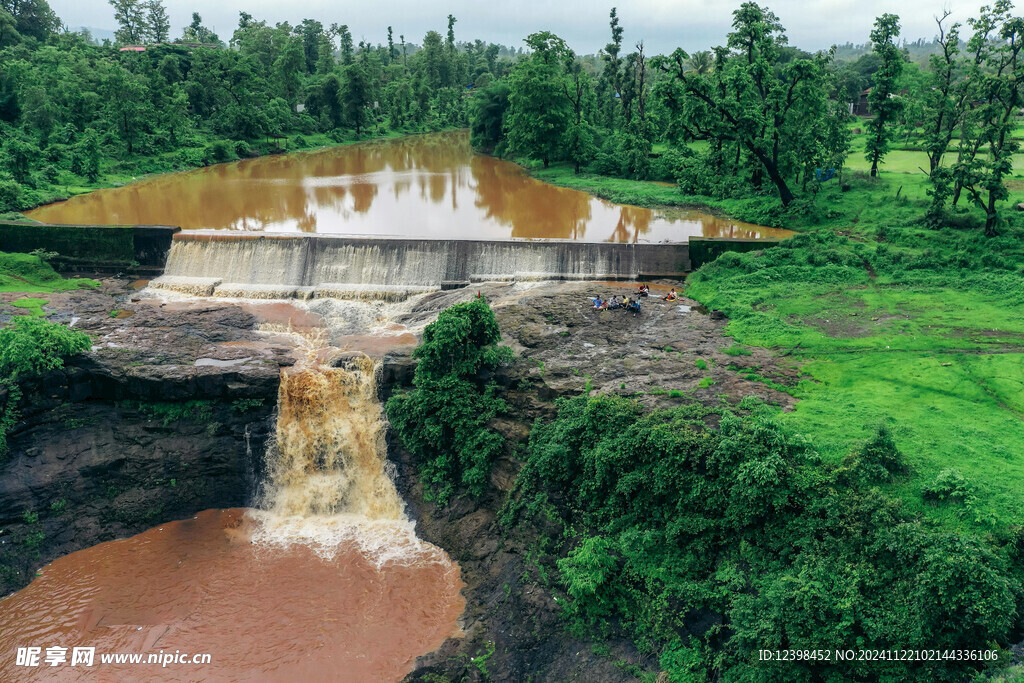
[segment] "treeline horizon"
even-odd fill
[[[66,33],[45,0],[0,0],[0,115],[4,160],[0,178],[0,213],[31,207],[113,178],[198,166],[282,149],[276,140],[289,139],[293,148],[388,134],[470,126],[476,149],[525,161],[570,161],[576,170],[614,177],[674,182],[687,195],[723,198],[753,195],[776,199],[755,222],[778,224],[787,213],[809,211],[824,183],[841,181],[848,156],[864,153],[875,177],[892,147],[926,151],[931,202],[926,219],[938,227],[967,206],[984,216],[987,235],[998,233],[1017,141],[1014,130],[1021,107],[1024,64],[1018,56],[1023,20],[1011,16],[1012,3],[999,0],[962,26],[937,16],[937,50],[922,69],[901,46],[899,16],[883,14],[867,38],[872,50],[846,62],[835,59],[836,49],[811,53],[791,46],[778,16],[754,2],[741,3],[723,44],[710,50],[649,56],[642,41],[626,46],[615,8],[610,11],[610,42],[596,55],[578,57],[558,35],[544,30],[525,38],[526,52],[514,56],[499,44],[455,40],[456,17],[447,15],[447,32],[427,31],[418,50],[388,26],[386,44],[356,43],[347,25],[305,21],[270,25],[243,11],[231,36],[217,36],[196,12],[177,42],[169,42],[169,22],[161,0],[108,0],[119,23],[118,45],[155,44],[136,52],[89,45],[80,34]],[[867,104],[864,139],[854,139],[852,109]]]

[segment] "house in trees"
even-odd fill
[[[849,110],[851,115],[863,117],[870,116],[868,101],[868,98],[871,88],[867,88],[860,93],[857,102],[849,102]]]

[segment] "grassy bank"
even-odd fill
[[[0,292],[51,293],[100,286],[97,281],[85,278],[64,279],[38,254],[8,253],[0,252]],[[21,307],[31,308],[31,305]]]
[[[910,466],[910,473],[890,486],[910,508],[946,525],[988,531],[1008,528],[1024,521],[1024,399],[1024,234],[1015,228],[996,240],[987,240],[973,230],[914,231],[907,229],[859,241],[824,230],[784,242],[780,247],[753,254],[728,254],[690,277],[687,294],[730,317],[728,330],[739,343],[773,348],[803,369],[804,379],[792,391],[801,401],[784,420],[807,437],[827,461],[840,462],[881,423],[889,424]],[[950,477],[949,469],[963,476],[971,495],[938,501],[926,495],[929,488]]]

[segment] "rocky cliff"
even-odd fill
[[[93,352],[71,359],[66,367],[24,385],[19,424],[9,436],[10,453],[0,464],[0,595],[24,586],[39,568],[55,558],[104,541],[136,534],[164,521],[183,518],[207,508],[242,506],[248,504],[276,401],[279,367],[293,362],[285,346],[269,344],[254,335],[254,316],[235,306],[167,307],[133,304],[126,283],[111,280],[104,291],[51,295],[46,311],[53,318],[67,320],[94,337]]]
[[[255,332],[258,323],[301,330],[323,327],[333,304],[294,305],[140,301],[126,282],[109,281],[103,291],[48,296],[47,314],[89,332],[95,341],[92,352],[26,387],[22,421],[10,438],[12,453],[0,466],[0,588],[4,593],[24,585],[38,568],[57,556],[212,508],[250,504],[275,406],[280,368],[293,363],[288,339]],[[521,465],[517,456],[535,419],[553,416],[557,397],[596,391],[632,396],[653,408],[682,401],[735,402],[750,394],[788,407],[792,398],[763,380],[786,384],[795,378],[796,370],[780,366],[763,350],[736,351],[724,333],[725,320],[686,301],[647,300],[642,314],[593,310],[588,295],[631,292],[628,283],[493,284],[432,294],[388,314],[392,333],[387,342],[336,322],[354,319],[349,313],[333,315],[331,343],[340,348],[368,352],[382,359],[381,393],[383,398],[411,382],[417,333],[445,307],[482,293],[493,303],[505,340],[517,353],[517,361],[496,377],[513,409],[491,425],[507,438],[507,450],[493,468],[490,489],[481,499],[459,498],[442,509],[431,502],[419,479],[417,459],[389,438],[389,458],[396,464],[397,485],[423,538],[445,549],[461,566],[467,604],[462,624],[465,634],[420,660],[410,680],[633,680],[640,672],[657,670],[656,663],[623,639],[597,644],[566,633],[559,613],[557,585],[546,582],[531,550],[538,530],[504,528],[496,519]]]

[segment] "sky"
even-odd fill
[[[730,24],[731,13],[742,1],[684,0],[492,0],[486,3],[479,0],[367,0],[346,3],[330,0],[285,1],[281,0],[163,0],[172,22],[172,36],[177,36],[190,21],[192,11],[199,11],[205,24],[227,41],[237,25],[239,10],[272,24],[286,20],[295,25],[306,17],[330,23],[348,24],[357,43],[361,38],[375,44],[386,42],[386,27],[392,24],[396,38],[403,33],[409,42],[419,43],[428,30],[446,31],[446,17],[450,13],[457,17],[456,40],[477,39],[520,47],[525,36],[539,30],[550,30],[564,38],[578,54],[591,54],[609,42],[608,11],[613,4],[617,5],[626,47],[643,39],[648,54],[667,53],[680,46],[690,52],[723,43]],[[888,11],[901,16],[904,37],[911,41],[936,35],[934,18],[945,6],[954,12],[951,19],[963,22],[985,4],[985,0],[775,0],[764,3],[781,18],[792,45],[808,50],[824,49],[835,43],[866,43],[874,18]],[[104,0],[49,0],[52,7],[71,30],[81,26],[112,30],[116,27],[111,6]]]

